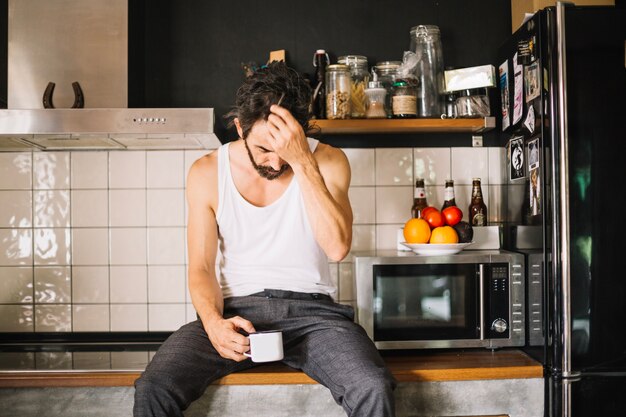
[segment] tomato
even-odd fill
[[[450,226],[454,226],[462,220],[463,215],[462,210],[455,206],[451,206],[446,208],[442,212],[446,224]]]
[[[421,209],[420,217],[425,219],[427,217],[425,217],[427,213],[433,210],[437,211],[437,209],[435,207],[431,206],[427,206],[427,207],[422,210]]]
[[[428,223],[432,230],[433,229],[444,225],[444,218],[441,212],[435,208],[432,208],[432,210],[429,210],[422,214],[422,216]]]

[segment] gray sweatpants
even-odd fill
[[[395,415],[393,391],[396,383],[377,350],[363,329],[353,321],[354,313],[351,307],[335,303],[327,296],[266,289],[265,292],[249,296],[227,298],[224,302],[224,318],[240,316],[252,322],[257,331],[282,330],[285,356],[282,362],[296,369],[300,369],[315,380],[329,388],[336,402],[341,405],[349,416],[383,417]],[[201,322],[197,320],[183,326],[169,337],[160,348],[140,378],[136,381],[134,416],[183,416],[182,412],[196,399],[201,396],[210,383],[230,373],[250,368],[257,365],[249,360],[238,362],[223,358],[217,353],[210,342]]]

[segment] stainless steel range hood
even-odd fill
[[[211,108],[140,109],[128,107],[128,0],[9,0],[8,55],[8,110],[0,110],[0,152],[32,148],[41,150],[78,149],[198,149],[219,147],[219,141],[214,133],[214,114]],[[70,108],[75,100],[73,82],[79,82],[84,98],[84,108]],[[44,92],[51,81],[56,85],[51,103],[57,108],[44,108]]]

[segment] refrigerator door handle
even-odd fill
[[[556,8],[557,53],[558,87],[558,107],[559,123],[558,123],[560,147],[559,159],[561,169],[559,175],[559,187],[561,198],[560,212],[561,220],[560,247],[561,269],[562,277],[561,281],[562,301],[563,350],[562,355],[562,377],[567,378],[575,376],[572,372],[571,343],[571,308],[570,285],[571,278],[570,269],[570,255],[569,186],[568,143],[567,99],[566,54],[566,41],[565,10],[567,3],[559,1]]]
[[[484,301],[485,281],[484,274],[484,264],[479,264],[479,302],[480,310],[479,314],[480,326],[480,340],[485,340],[485,317],[484,313],[485,308]]]

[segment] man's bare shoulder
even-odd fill
[[[217,188],[217,164],[218,166],[217,150],[197,159],[192,165],[189,171],[187,179],[187,197],[194,200],[198,199],[210,203],[215,195],[215,191]]]
[[[332,181],[338,184],[342,184],[342,188],[347,187],[350,182],[351,175],[349,162],[344,152],[340,149],[327,144],[319,143],[314,153],[315,158],[320,170],[320,172],[326,181]]]
[[[318,164],[345,165],[349,165],[347,158],[344,152],[340,149],[324,143],[319,143],[314,153],[314,155]]]

